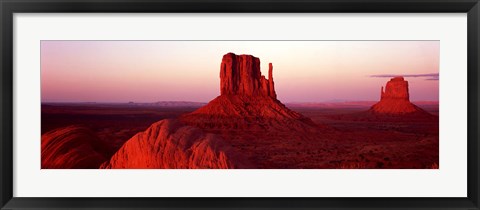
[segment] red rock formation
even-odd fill
[[[276,94],[274,88],[273,78],[272,74],[273,68],[272,64],[269,65],[269,79],[267,79],[261,75],[260,66],[260,60],[256,57],[249,55],[236,55],[232,53],[224,55],[221,63],[220,72],[220,76],[221,84],[220,82],[221,95],[239,95],[256,96],[260,95],[265,96],[270,96],[276,99]]]
[[[229,146],[224,143],[221,138],[213,134],[204,133],[200,129],[189,126],[185,126],[179,122],[174,120],[163,120],[151,125],[146,131],[139,133],[126,142],[112,157],[110,160],[102,164],[101,168],[114,169],[122,168],[139,169],[153,168],[174,169],[204,169],[211,168],[220,169],[235,168],[245,163],[236,159],[235,164],[231,159],[237,157],[231,153]]]
[[[98,168],[102,162],[106,161],[107,157],[103,156],[107,153],[107,145],[96,137],[94,133],[90,130],[85,128],[74,126],[68,126],[68,127],[57,129],[43,134],[41,138],[41,169],[77,169]]]
[[[302,129],[306,126],[316,126],[311,119],[289,109],[278,101],[268,97],[259,97],[231,95],[222,95],[209,102],[206,106],[202,107],[191,113],[185,114],[179,118],[187,124],[202,128],[233,129],[265,129],[269,127],[285,127],[289,129],[301,128]]]
[[[273,67],[272,63],[269,63],[269,73],[268,84],[269,90],[268,92],[271,97],[276,99],[277,96],[275,91],[273,77]]]
[[[410,102],[409,97],[408,81],[405,81],[403,77],[396,77],[388,81],[385,88],[385,92],[383,86],[381,89],[381,100],[370,108],[370,112],[377,114],[402,115],[405,114],[428,114],[427,112]]]
[[[188,124],[203,128],[211,128],[215,127],[224,129],[233,128],[241,128],[264,127],[275,124],[287,124],[293,127],[306,123],[312,125],[314,124],[312,120],[303,116],[300,114],[289,109],[278,100],[274,87],[273,76],[273,65],[269,63],[269,72],[268,79],[261,75],[260,68],[260,60],[254,56],[248,55],[236,55],[231,52],[223,56],[220,71],[220,81],[221,95],[211,101],[206,105],[191,113],[185,115],[181,117],[182,121]]]
[[[391,99],[407,101],[409,102],[409,96],[408,81],[405,81],[403,77],[394,77],[388,82],[387,83],[385,89],[385,93],[382,85],[381,94],[381,100],[387,100]]]

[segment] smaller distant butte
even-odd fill
[[[386,84],[386,86],[381,88],[381,97],[380,101],[372,106],[369,111],[375,114],[397,115],[414,114],[430,115],[429,113],[417,106],[410,102],[409,95],[408,81],[406,81],[402,76],[391,78]]]

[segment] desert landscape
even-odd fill
[[[228,53],[220,57],[219,74],[207,76],[220,79],[218,87],[219,95],[207,102],[187,101],[162,101],[150,103],[127,102],[115,103],[43,102],[41,112],[41,139],[42,169],[439,169],[439,101],[410,101],[409,81],[401,75],[385,77],[384,86],[378,86],[378,100],[285,103],[279,100],[274,77],[274,64],[269,63],[267,76],[262,75],[260,59],[252,55]]]

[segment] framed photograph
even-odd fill
[[[479,209],[478,83],[479,79],[479,0],[385,1],[280,1],[163,1],[10,1],[1,1],[1,86],[0,209],[213,209],[333,209]]]

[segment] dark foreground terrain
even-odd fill
[[[112,151],[118,150],[123,144],[127,140],[137,133],[145,130],[153,123],[163,119],[175,118],[184,113],[190,112],[199,107],[171,107],[149,106],[134,106],[126,104],[42,104],[41,129],[42,135],[47,132],[56,129],[72,125],[89,128],[102,140],[112,146]]]
[[[384,119],[363,119],[361,113],[369,108],[370,103],[356,104],[286,104],[290,109],[312,119],[319,126],[317,131],[309,131],[302,136],[297,133],[289,135],[287,127],[283,132],[251,129],[248,133],[233,129],[226,131],[211,129],[205,129],[210,133],[219,134],[237,153],[244,154],[256,168],[410,168],[438,168],[438,132],[438,118],[426,120],[405,120],[399,121]],[[99,140],[109,146],[105,155],[107,159],[121,147],[126,141],[139,132],[146,130],[152,124],[163,119],[173,119],[197,109],[201,106],[179,105],[166,106],[121,104],[42,104],[42,135],[52,130],[73,125],[85,127],[93,131]],[[438,117],[438,104],[420,103],[419,107]]]

